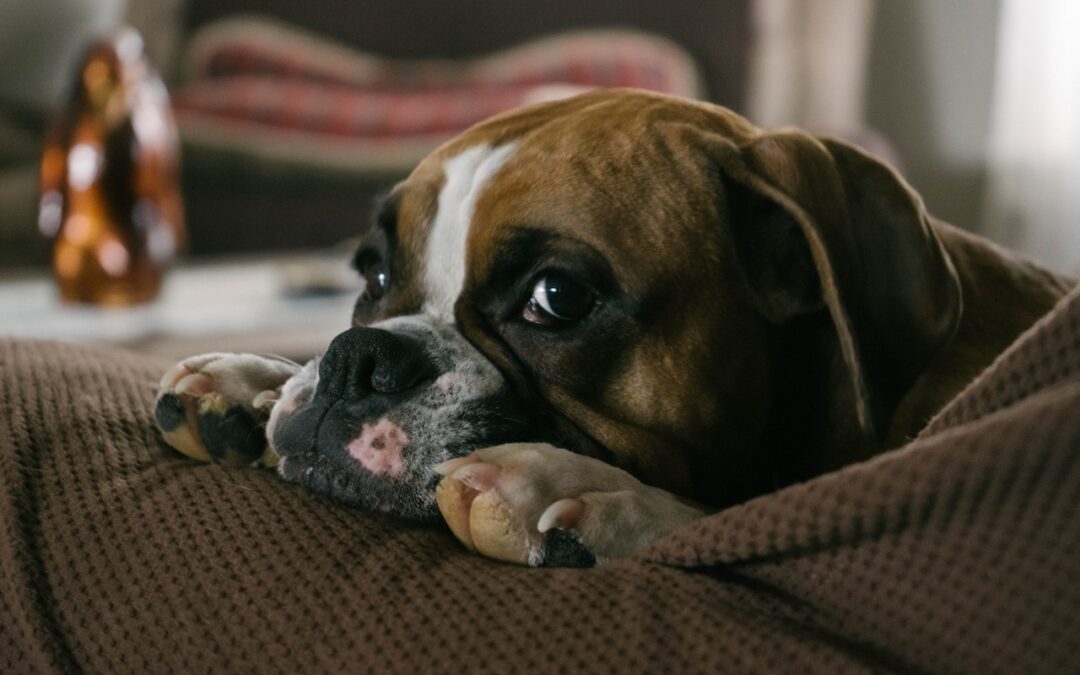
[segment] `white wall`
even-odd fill
[[[12,103],[31,109],[43,109],[51,107],[65,94],[71,69],[84,50],[88,39],[119,24],[124,14],[126,0],[0,0],[0,101]]]
[[[931,213],[959,226],[978,231],[983,202],[1000,0],[880,0],[877,4],[871,47],[866,122],[883,133],[894,145],[902,161],[902,172],[923,196]]]

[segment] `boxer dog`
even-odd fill
[[[420,519],[442,517],[463,544],[489,557],[535,565],[582,565],[627,555],[714,510],[901,445],[1018,335],[1064,295],[1071,282],[927,215],[919,198],[891,169],[849,144],[792,130],[764,131],[720,106],[621,89],[523,108],[477,125],[438,149],[388,194],[354,258],[365,285],[348,329],[320,357],[304,365],[250,354],[207,354],[182,361],[163,378],[155,418],[169,443],[192,458],[273,465],[284,479],[359,507]]]

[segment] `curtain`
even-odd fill
[[[793,125],[810,131],[835,135],[855,144],[894,166],[899,165],[896,153],[885,139],[865,124],[864,114],[869,54],[876,0],[753,0],[754,37],[747,107],[748,118],[758,126],[769,127]]]
[[[1080,38],[1080,3],[1075,0],[1003,0],[990,141],[986,209],[986,235],[1065,272],[1080,273]]]
[[[755,39],[748,98],[748,113],[752,121],[761,126],[795,125],[817,131],[850,132],[862,130],[863,123],[865,77],[874,4],[874,0],[754,0]]]

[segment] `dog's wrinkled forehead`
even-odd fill
[[[380,305],[380,316],[424,312],[452,323],[454,306],[465,286],[477,280],[480,289],[492,263],[501,257],[509,228],[542,228],[557,236],[567,236],[593,248],[607,258],[633,258],[639,245],[623,228],[629,220],[641,235],[653,235],[649,224],[664,221],[671,212],[693,214],[693,206],[681,194],[711,194],[714,177],[695,152],[695,136],[686,129],[708,129],[734,139],[751,136],[754,128],[736,115],[717,107],[643,92],[608,91],[526,107],[490,119],[465,132],[428,156],[390,195],[394,276],[390,300]],[[698,237],[684,237],[687,248],[698,252]],[[655,187],[679,185],[677,192]]]
[[[517,147],[515,142],[494,146],[487,144],[474,145],[445,160],[442,166],[443,179],[428,232],[422,272],[423,313],[446,323],[454,323],[454,305],[465,283],[466,248],[468,235],[477,201],[492,179],[513,155]]]

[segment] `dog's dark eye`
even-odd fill
[[[358,251],[353,260],[353,266],[365,281],[365,286],[360,299],[369,302],[374,302],[382,298],[389,286],[389,275],[381,257],[376,251],[369,249]]]
[[[533,286],[531,296],[527,301],[522,311],[522,317],[527,321],[542,326],[553,326],[578,321],[586,317],[592,310],[596,302],[596,295],[590,288],[559,272],[551,271],[541,275]]]

